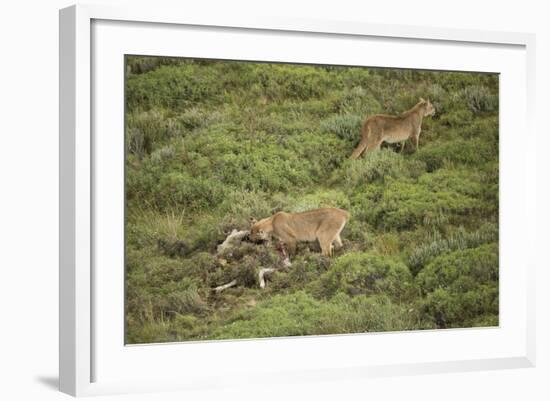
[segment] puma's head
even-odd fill
[[[424,112],[424,116],[433,116],[435,113],[435,109],[433,105],[430,101],[431,100],[426,100],[422,98],[419,99],[420,102],[423,106]]]
[[[251,226],[250,233],[249,237],[251,241],[255,242],[268,240],[273,229],[271,216],[263,219],[259,221],[251,220],[252,225]]]

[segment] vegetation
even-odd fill
[[[126,103],[126,342],[135,343],[348,333],[498,325],[498,76],[489,74],[214,61],[127,56]],[[300,244],[291,266],[284,266],[275,242],[260,244],[245,241],[230,251],[218,254],[217,247],[233,229],[247,230],[252,218],[260,219],[282,210],[296,212],[328,206],[349,210],[351,218],[341,234],[344,245],[332,258],[321,257],[318,244]],[[429,98],[436,108],[436,116],[425,119],[417,153],[409,142],[400,154],[400,145],[384,145],[380,151],[351,162],[348,158],[359,139],[361,122],[374,113],[399,113],[412,107],[420,97]],[[268,278],[266,289],[259,289],[259,268],[277,268]],[[234,280],[239,284],[220,292],[212,289]]]

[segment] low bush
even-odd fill
[[[337,258],[326,273],[320,276],[318,283],[313,284],[314,291],[319,291],[318,295],[324,297],[331,297],[338,292],[342,292],[351,295],[366,294],[364,295],[384,294],[398,299],[406,298],[411,287],[412,277],[406,265],[397,258],[366,253],[348,253]]]
[[[498,226],[493,223],[486,223],[475,231],[468,232],[462,227],[455,231],[451,232],[447,238],[443,238],[440,234],[436,232],[433,239],[415,248],[408,258],[408,265],[414,275],[418,272],[428,263],[436,257],[454,251],[469,248],[477,247],[483,244],[498,241]]]
[[[417,274],[416,281],[426,296],[421,303],[423,311],[428,315],[433,317],[437,326],[442,328],[453,327],[466,327],[481,316],[498,316],[498,247],[496,243],[482,245],[476,248],[460,250],[445,254],[437,257]]]
[[[182,127],[180,127],[176,120],[168,117],[166,113],[155,110],[151,110],[147,112],[137,113],[127,113],[126,120],[126,147],[129,153],[141,159],[145,156],[150,154],[154,150],[166,143],[171,138],[182,136]]]
[[[218,327],[214,332],[213,338],[219,339],[230,338],[253,338],[287,336],[374,332],[393,330],[404,330],[428,328],[432,328],[429,322],[424,321],[414,309],[392,302],[389,298],[382,295],[371,297],[362,295],[351,297],[344,294],[339,294],[327,302],[322,302],[301,291],[286,295],[276,295],[259,305],[252,311],[246,311],[236,315],[222,326]]]
[[[498,94],[493,94],[487,87],[475,85],[476,86],[468,86],[462,90],[461,95],[465,100],[470,110],[474,113],[490,112],[498,109]]]
[[[368,93],[368,90],[360,86],[356,86],[342,92],[342,93],[335,102],[335,111],[340,115],[354,115],[358,116],[363,120],[372,115],[382,113],[382,108],[380,104],[373,96]]]
[[[430,144],[422,147],[412,156],[416,159],[425,163],[429,173],[444,166],[446,162],[471,166],[479,166],[484,164],[498,156],[498,146],[492,143],[479,139],[472,139],[468,140],[459,138],[445,142]]]
[[[343,192],[335,190],[324,190],[298,197],[295,201],[293,201],[288,210],[290,212],[301,212],[319,208],[331,207],[340,208],[347,210],[350,206],[349,200]]]
[[[309,66],[303,66],[300,70],[284,64],[258,64],[254,72],[254,81],[259,83],[264,95],[269,99],[279,100],[286,99],[299,99],[306,100],[310,98],[317,98],[324,95],[329,88],[335,83],[326,71]]]
[[[358,143],[361,137],[361,128],[363,120],[362,116],[354,114],[340,114],[338,115],[334,115],[325,119],[320,122],[320,127],[323,132],[333,134],[344,140],[354,144]]]
[[[417,182],[391,179],[384,186],[372,187],[362,193],[358,192],[353,199],[358,210],[357,214],[371,224],[379,228],[387,230],[413,230],[420,226],[438,227],[449,222],[458,223],[473,213],[482,211],[484,204],[477,198],[466,193],[458,193],[449,188],[435,186],[432,179],[427,179]],[[464,178],[461,182],[465,190],[472,184]]]
[[[384,149],[369,154],[356,160],[348,160],[342,164],[341,168],[333,173],[332,181],[343,181],[349,189],[357,186],[376,182],[384,183],[387,178],[408,177],[418,177],[426,171],[426,167],[422,161],[411,159],[406,159],[401,155],[394,152],[388,149]]]
[[[205,74],[198,64],[190,62],[177,65],[161,66],[146,73],[135,75],[129,75],[126,80],[126,104],[128,109],[133,110],[137,109],[148,110],[154,107],[163,107],[177,109],[191,107],[207,99],[211,101],[215,99],[219,102],[223,99],[222,83],[215,74]]]

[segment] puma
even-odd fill
[[[296,251],[296,246],[297,242],[307,241],[309,242],[317,240],[320,244],[322,256],[332,256],[333,250],[333,242],[340,248],[342,245],[340,234],[350,216],[349,212],[335,208],[322,208],[304,212],[294,213],[278,212],[272,216],[253,223],[250,232],[250,239],[254,241],[261,240],[267,240],[272,234],[276,237],[288,247],[289,254],[294,255]]]
[[[417,151],[423,117],[435,115],[435,109],[430,101],[420,98],[418,103],[409,110],[395,116],[380,114],[368,117],[363,124],[361,132],[361,138],[360,142],[351,155],[351,159],[357,159],[366,149],[366,153],[378,150],[383,142],[387,142],[392,143],[401,142],[401,151],[402,151],[406,140],[412,138]]]

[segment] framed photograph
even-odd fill
[[[306,381],[535,366],[534,292],[535,160],[533,121],[534,41],[533,35],[327,21],[257,18],[236,20],[147,9],[115,9],[103,6],[74,6],[60,11],[60,390],[74,395],[185,389]]]

